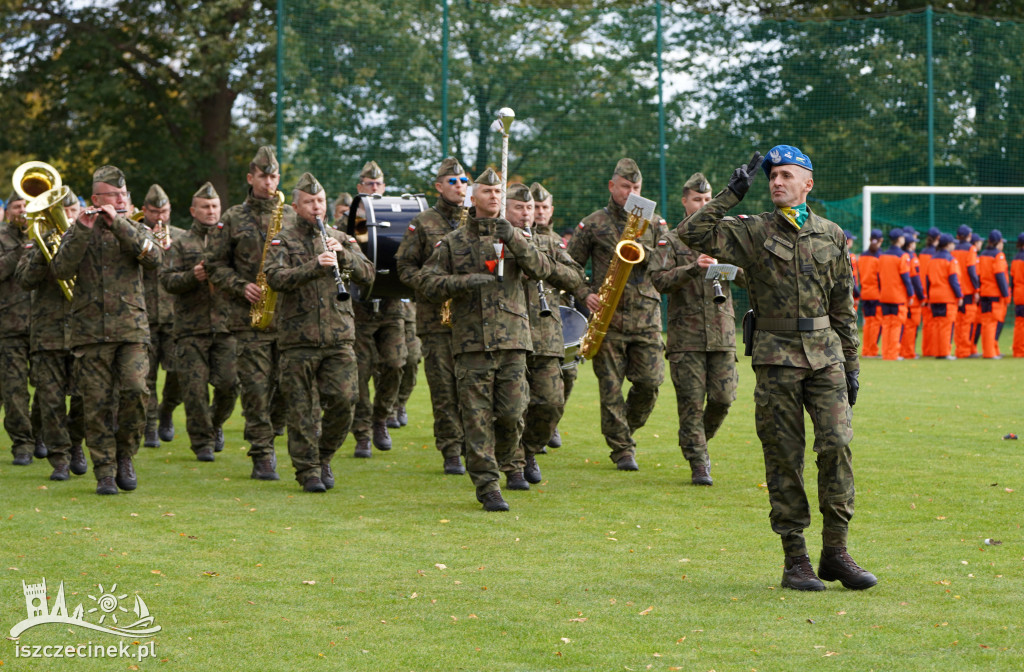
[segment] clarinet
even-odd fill
[[[546,293],[543,281],[537,281],[537,289],[539,296],[539,302],[540,308],[539,313],[540,317],[550,317],[552,313],[546,298]],[[532,238],[532,232],[530,227],[526,225],[525,230]]]
[[[337,287],[337,294],[336,299],[339,301],[348,301],[350,298],[350,294],[347,290],[346,285],[346,281],[339,269],[338,263],[330,267]],[[329,251],[328,242],[329,237],[321,217],[317,216],[315,220],[320,233],[321,238],[325,251]]]

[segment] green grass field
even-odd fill
[[[444,476],[432,440],[427,387],[422,375],[409,409],[410,426],[392,432],[396,449],[367,460],[353,459],[351,437],[334,462],[338,486],[324,496],[301,493],[279,438],[280,483],[250,481],[239,411],[227,426],[227,447],[214,463],[198,463],[188,449],[183,408],[176,415],[178,437],[159,449],[142,449],[137,460],[139,490],[115,497],[97,497],[92,474],[53,484],[45,461],[13,468],[6,450],[0,466],[0,630],[5,634],[26,615],[22,584],[47,580],[51,605],[62,580],[69,611],[113,587],[130,613],[136,592],[143,597],[161,630],[155,637],[156,660],[32,660],[16,657],[14,641],[0,642],[2,669],[363,670],[1000,670],[1024,668],[1024,546],[1020,527],[1024,479],[1024,441],[1000,440],[1007,432],[1023,433],[1024,360],[863,362],[853,448],[858,495],[849,548],[857,561],[880,577],[877,588],[856,593],[830,583],[827,592],[808,594],[780,589],[781,546],[769,527],[761,450],[754,431],[750,360],[740,361],[740,395],[712,448],[714,488],[689,486],[689,470],[677,447],[674,391],[667,381],[652,419],[638,434],[640,473],[616,472],[600,434],[596,383],[590,365],[584,367],[562,423],[564,447],[540,458],[545,480],[529,492],[505,492],[513,510],[508,514],[483,513],[467,476]],[[78,627],[48,623],[26,631],[21,645],[112,644],[119,639]],[[815,512],[808,537],[815,566],[820,545],[820,515]],[[809,491],[814,502],[813,454],[809,453]]]

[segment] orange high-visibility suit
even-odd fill
[[[861,307],[864,318],[862,355],[866,357],[877,357],[879,353],[879,339],[881,330],[880,307],[879,309],[880,291],[877,268],[879,257],[878,252],[865,251],[860,256],[858,262],[858,271],[861,282]]]
[[[956,353],[957,358],[967,358],[973,353],[974,349],[972,326],[976,319],[978,307],[974,297],[980,286],[980,280],[977,269],[978,259],[974,246],[969,242],[959,242],[952,252],[953,257],[957,259],[962,278],[963,304],[957,312],[955,320],[955,331]]]
[[[931,327],[931,312],[927,307],[928,300],[927,291],[927,282],[928,264],[935,252],[935,246],[929,245],[917,254],[919,265],[919,272],[922,285],[925,292],[921,313],[922,337],[921,354],[925,357],[935,357],[934,344],[931,337],[934,335],[934,331]]]
[[[950,355],[957,304],[963,296],[959,280],[959,264],[952,255],[944,250],[937,250],[929,262],[926,284],[929,301],[929,308],[932,316],[931,325],[933,332],[931,338],[935,346],[936,358],[945,358]]]
[[[916,340],[919,326],[922,321],[922,305],[924,301],[924,292],[918,257],[913,251],[907,250],[906,254],[909,260],[910,281],[913,288],[913,293],[909,298],[907,304],[907,314],[904,320],[901,338],[900,355],[905,359],[914,359],[916,355]]]
[[[883,360],[897,360],[900,356],[900,343],[903,322],[906,316],[908,298],[914,294],[910,278],[909,257],[900,247],[893,245],[879,255],[878,270],[880,289],[880,302],[882,325],[881,331]]]
[[[1001,299],[1010,296],[1005,255],[995,247],[987,247],[979,256],[980,299],[979,304],[979,318],[981,329],[982,353],[984,358],[994,358],[1000,355],[997,340],[998,325],[1005,316],[1005,307]]]
[[[1012,348],[1014,357],[1024,357],[1024,250],[1019,250],[1012,262],[1010,271],[1012,288],[1012,298],[1015,309],[1015,318],[1013,344]]]

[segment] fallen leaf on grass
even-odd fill
[[[301,582],[305,585],[315,585],[317,581],[313,580],[304,580]]]
[[[162,574],[161,570],[151,570],[152,575],[153,574],[160,575]]]
[[[204,570],[203,575],[209,577],[215,577],[219,576],[219,572],[211,571],[205,571]]]
[[[443,570],[448,569],[446,565],[442,563],[437,563],[433,566],[439,570]]]
[[[585,617],[577,617],[579,618],[575,618],[569,619],[569,622],[587,622],[589,618]]]
[[[652,612],[654,608],[653,606],[649,606],[649,607],[638,613],[640,614],[637,614],[643,616],[647,615]]]
[[[560,638],[563,643],[571,643],[571,639],[566,637],[561,637],[563,638]]]
[[[164,517],[173,517],[176,515],[172,512],[166,512],[161,515]]]

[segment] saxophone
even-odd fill
[[[447,299],[441,307],[440,316],[440,320],[443,326],[450,328],[453,326],[452,309],[452,299]],[[467,220],[468,214],[468,207],[464,206],[461,210],[458,223],[456,228],[460,228],[464,226]]]
[[[284,194],[280,191],[276,191],[277,204],[267,231],[260,267],[255,283],[259,286],[261,294],[259,299],[250,306],[250,323],[253,328],[264,330],[268,329],[273,322],[277,293],[269,288],[264,268],[267,256],[273,239],[277,236],[281,229],[283,220]]]
[[[650,223],[650,217],[645,217],[644,207],[638,203],[631,203],[636,197],[632,194],[626,204],[629,212],[626,225],[614,252],[603,282],[597,293],[600,306],[592,315],[586,332],[580,344],[579,354],[588,360],[593,358],[599,351],[626,284],[633,266],[643,261],[646,253],[643,246],[635,240],[643,235]],[[650,209],[653,214],[653,202],[646,201],[652,205]]]

